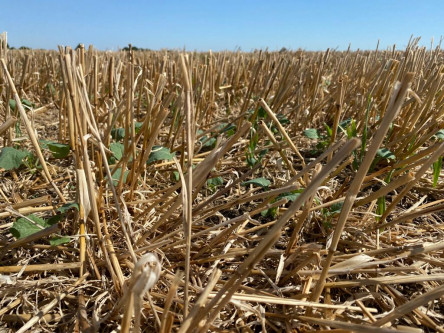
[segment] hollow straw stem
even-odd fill
[[[386,112],[379,128],[375,134],[367,153],[347,193],[333,236],[323,267],[321,275],[310,297],[311,301],[317,302],[323,290],[330,266],[345,225],[347,219],[365,177],[376,155],[377,151],[382,143],[391,124],[401,109],[409,88],[413,79],[413,73],[407,73],[398,89],[394,89],[393,95],[391,99],[390,108]]]
[[[17,240],[13,242],[6,245],[7,246],[1,249],[2,251],[6,251],[10,249],[16,248],[35,241],[48,236],[54,233],[56,233],[60,230],[61,224],[57,223],[45,229],[44,229],[34,233],[26,237]]]
[[[218,314],[221,309],[228,303],[231,297],[236,291],[242,282],[249,274],[254,267],[265,255],[277,240],[280,236],[282,228],[288,221],[300,208],[317,190],[321,183],[327,178],[334,168],[356,148],[360,143],[360,139],[354,138],[348,141],[333,159],[324,166],[319,173],[310,183],[307,187],[280,218],[259,244],[241,265],[231,279],[225,283],[214,299],[206,306],[202,313],[209,313],[209,317],[204,328],[202,329],[203,333],[209,326]]]
[[[332,133],[330,141],[330,145],[333,145],[336,139],[338,126],[342,111],[344,98],[344,82],[341,78],[338,83],[339,84],[339,88],[336,101],[335,108],[334,123],[333,121]],[[329,161],[332,157],[332,153],[331,153],[328,158]]]
[[[1,62],[5,75],[6,76],[11,90],[21,117],[25,125],[27,132],[35,150],[38,158],[42,166],[43,170],[43,176],[45,177],[46,181],[50,183],[59,197],[63,203],[67,203],[63,195],[53,181],[45,160],[42,153],[33,127],[30,121],[27,116],[26,112],[24,109],[11,76],[9,72],[6,64],[5,59],[1,58]]]
[[[396,308],[391,312],[389,314],[373,323],[372,322],[372,326],[376,326],[379,327],[387,323],[397,319],[419,307],[431,301],[441,297],[444,295],[444,285],[440,286],[435,288],[421,295],[416,297],[410,301]]]
[[[22,333],[27,331],[28,330],[35,324],[46,314],[50,311],[58,304],[68,295],[89,276],[89,273],[86,273],[77,280],[67,291],[62,293],[52,300],[46,305],[41,308],[37,314],[33,317],[24,325],[16,332],[18,333]]]
[[[175,296],[181,280],[182,280],[183,274],[179,271],[175,276],[173,281],[171,285],[165,300],[164,310],[163,311],[161,319],[161,323],[159,331],[161,333],[167,333],[167,325],[168,319],[171,314],[170,309],[172,302],[173,304],[173,299]]]
[[[278,128],[280,132],[284,137],[288,143],[291,148],[296,154],[301,161],[303,167],[305,167],[305,162],[303,157],[296,146],[295,145],[282,125],[279,121],[274,113],[265,101],[266,100],[260,99],[259,102],[261,106],[262,106],[273,121]]]
[[[277,141],[273,134],[267,126],[264,121],[260,121],[259,123],[267,136],[272,142],[274,146],[278,151],[282,159],[292,174],[292,175],[296,175],[296,172],[286,155]]]
[[[414,218],[421,217],[432,214],[433,213],[437,213],[443,210],[444,210],[444,204],[441,204],[437,205],[409,213],[400,216],[387,223],[380,224],[372,228],[372,230],[383,228],[386,228],[392,225],[403,222],[407,220],[413,220]]]
[[[83,73],[81,71],[81,67],[79,67],[78,77],[80,82],[82,86],[80,91],[82,92],[81,96],[82,106],[81,110],[83,113],[84,118],[88,123],[91,133],[96,139],[99,143],[99,148],[105,170],[106,170],[108,183],[112,191],[113,197],[116,207],[118,213],[119,219],[125,238],[129,251],[130,251],[133,262],[137,262],[137,259],[133,249],[132,242],[131,238],[128,231],[127,222],[124,217],[122,211],[115,187],[113,183],[112,177],[108,162],[106,156],[104,145],[101,139],[96,121],[93,115],[92,108],[89,102],[86,90],[86,85],[84,79]],[[121,271],[120,267],[116,270]],[[81,138],[83,143],[83,136],[82,138]]]
[[[116,290],[120,291],[124,283],[124,277],[120,265],[116,260],[112,261],[109,259],[114,257],[115,253],[109,253],[101,230],[101,226],[98,209],[98,204],[95,195],[96,194],[90,161],[87,149],[87,139],[89,135],[84,135],[83,122],[89,124],[90,130],[100,142],[100,138],[96,133],[87,112],[85,102],[82,98],[82,90],[79,85],[84,82],[80,66],[78,67],[79,72],[75,71],[75,65],[67,65],[68,80],[70,92],[70,96],[73,101],[75,123],[80,140],[79,158],[83,164],[83,169],[85,173],[85,189],[91,208],[91,217],[94,222],[99,243],[106,259],[107,267],[115,283]],[[102,150],[104,145],[98,145]],[[105,156],[103,149],[101,155]],[[83,92],[87,93],[84,88]]]
[[[146,170],[146,164],[149,158],[151,151],[156,139],[157,139],[162,125],[168,115],[169,111],[170,110],[162,108],[159,112],[156,119],[148,140],[144,148],[145,148],[142,155],[141,153],[139,158],[134,158],[134,161],[132,169],[134,172],[132,175],[131,186],[131,190],[130,188],[131,194],[135,190],[137,185],[137,181],[142,173]],[[132,197],[132,195],[129,196]]]
[[[415,174],[413,179],[409,182],[406,185],[397,196],[393,199],[391,204],[387,208],[380,220],[380,223],[383,223],[387,217],[401,200],[411,189],[421,178],[424,174],[430,167],[444,152],[444,141],[436,149],[432,154],[424,163],[421,167]]]
[[[13,117],[9,117],[4,123],[0,125],[0,135],[1,135],[7,131],[12,125],[14,125],[17,120],[17,118]]]
[[[205,305],[205,303],[209,296],[211,292],[219,280],[222,273],[222,271],[218,269],[213,272],[213,273],[207,285],[199,297],[194,306],[190,312],[189,316],[185,318],[178,332],[179,333],[183,333],[187,332],[190,327],[194,327],[198,324],[197,320],[201,317],[199,313]]]
[[[393,181],[382,187],[377,191],[372,193],[366,197],[357,201],[356,202],[354,206],[360,206],[365,205],[379,198],[384,196],[390,192],[393,191],[399,187],[404,185],[414,179],[413,175],[409,173],[409,174],[403,176],[398,178]]]
[[[34,264],[28,265],[6,266],[0,266],[0,274],[16,273],[23,272],[44,272],[53,271],[72,270],[81,269],[81,262],[67,262],[69,263],[53,264]]]
[[[186,243],[185,270],[185,280],[184,303],[184,317],[188,316],[189,292],[190,264],[191,242],[192,216],[193,175],[192,162],[194,151],[194,112],[192,102],[192,90],[190,76],[187,62],[188,59],[182,53],[180,59],[181,68],[183,72],[183,77],[185,89],[185,109],[187,152],[187,167],[186,198],[186,202],[184,202],[184,206],[183,219]]]
[[[75,125],[72,101],[70,97],[69,88],[69,84],[68,77],[67,68],[69,64],[68,62],[70,59],[69,54],[63,56],[63,51],[60,46],[60,52],[59,57],[61,74],[63,82],[63,86],[65,97],[65,107],[68,120],[69,143],[72,150],[76,151],[76,144],[75,131],[74,127]]]
[[[209,173],[219,160],[251,127],[251,123],[245,122],[241,128],[222,145],[218,148],[215,148],[203,161],[199,163],[193,171],[193,181],[194,191],[197,193],[205,182]],[[143,234],[137,242],[137,246],[148,237],[173,214],[175,210],[179,208],[182,202],[182,196],[178,196],[172,205],[168,210],[148,231]],[[172,188],[176,186],[180,187],[180,185],[176,185]]]

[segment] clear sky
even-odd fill
[[[92,44],[99,49],[115,50],[131,43],[138,47],[154,49],[169,48],[185,48],[189,50],[234,50],[238,48],[246,52],[257,48],[279,50],[282,46],[290,49],[323,50],[330,48],[346,49],[350,42],[353,49],[374,49],[379,38],[382,49],[396,42],[399,49],[405,47],[411,35],[421,38],[422,45],[430,46],[432,37],[436,44],[444,33],[444,0],[372,0],[308,0],[304,1],[264,0],[220,0],[216,1],[206,0],[143,1],[139,0],[0,0],[1,15],[0,32],[7,31],[9,44],[16,47],[25,46],[36,48],[56,49],[58,45],[75,46],[79,43]]]

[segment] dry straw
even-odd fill
[[[443,53],[438,45],[428,49],[419,47],[417,38],[411,38],[405,50],[337,51],[315,52],[302,51],[208,52],[151,51],[132,48],[106,53],[80,44],[77,49],[59,47],[58,52],[39,50],[8,50],[6,34],[0,36],[1,73],[0,78],[0,234],[0,294],[0,321],[5,328],[22,332],[29,330],[202,332],[211,331],[334,331],[390,332],[408,328],[443,332],[442,302],[443,268],[442,216],[444,191],[442,169],[444,113]],[[6,160],[7,152],[15,151],[19,160]],[[64,149],[66,154],[60,157],[54,149]]]

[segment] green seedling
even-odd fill
[[[261,177],[253,179],[241,183],[242,186],[247,186],[251,185],[264,188],[265,189],[267,189],[271,183],[268,179]]]
[[[26,165],[27,163],[32,162],[33,157],[35,156],[26,150],[20,150],[15,148],[9,147],[4,147],[0,153],[0,168],[7,170],[12,170],[20,168],[22,165]]]
[[[70,146],[66,144],[60,143],[54,141],[46,140],[40,140],[39,142],[40,146],[44,149],[48,149],[52,154],[54,158],[60,159],[61,158],[65,158],[69,155],[70,151]]]
[[[161,161],[164,160],[169,161],[173,159],[175,153],[171,153],[169,149],[167,147],[159,146],[153,146],[147,162],[147,164],[150,164],[157,161]]]
[[[223,178],[219,176],[220,177],[217,177],[211,178],[206,181],[206,184],[208,189],[212,194],[220,185],[221,187],[224,183],[224,182]]]
[[[17,219],[9,230],[14,237],[18,239],[22,239],[42,230],[48,228],[57,223],[63,218],[70,209],[74,209],[79,210],[79,205],[76,203],[67,203],[61,207],[56,210],[59,214],[52,217],[48,219],[43,219],[33,214],[23,217]],[[71,240],[69,237],[57,235],[49,239],[50,246],[55,246],[67,243]]]

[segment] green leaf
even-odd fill
[[[332,136],[332,131],[331,127],[330,127],[325,123],[324,122],[324,126],[327,132],[327,136],[330,137]]]
[[[221,124],[221,126],[219,126],[219,133],[221,134],[226,132],[228,137],[234,134],[236,130],[236,125],[232,124]]]
[[[122,171],[122,168],[117,168],[112,175],[112,179],[114,186],[118,186],[118,183],[120,179]],[[123,179],[123,183],[125,183],[128,175],[129,174],[129,170],[125,170],[124,172]]]
[[[342,131],[345,134],[347,134],[346,129],[351,122],[353,120],[350,118],[347,119],[342,121],[338,124],[338,129]]]
[[[251,128],[250,131],[250,139],[248,148],[249,148],[251,152],[255,152],[254,151],[259,140],[259,136],[257,131],[253,128]]]
[[[285,115],[279,114],[277,116],[278,121],[283,125],[289,124],[290,122],[288,118]]]
[[[251,185],[258,186],[263,188],[267,188],[271,183],[268,179],[261,177],[259,178],[257,178],[243,182],[242,185],[243,186],[247,186]]]
[[[346,133],[349,140],[350,139],[353,137],[357,137],[357,132],[356,123],[354,119],[352,119],[346,129]]]
[[[249,155],[247,152],[246,160],[248,165],[251,167],[255,166],[258,161],[253,155]]]
[[[389,159],[395,160],[396,157],[395,156],[389,149],[385,148],[379,148],[377,152],[377,156],[382,157],[380,158],[385,158],[391,160]]]
[[[42,139],[40,139],[39,142],[40,147],[43,149],[48,149],[48,143],[52,143],[53,141]]]
[[[21,137],[22,136],[22,132],[20,126],[20,122],[18,121],[16,122],[14,127],[15,131],[17,137]]]
[[[263,157],[267,154],[269,150],[268,149],[264,149],[260,151],[258,155],[259,161],[261,161]]]
[[[322,214],[329,219],[333,216],[334,216],[340,213],[342,209],[343,203],[342,201],[329,206],[331,207],[323,208],[322,210]]]
[[[137,122],[136,120],[135,125],[135,132],[136,134],[139,133],[142,128],[143,122]]]
[[[220,123],[218,127],[217,126],[217,130],[218,130],[220,134],[224,132],[225,132],[226,128],[231,125],[228,124],[228,123],[221,122],[223,123]],[[197,132],[198,135],[203,133],[203,132],[200,128]]]
[[[300,189],[295,191],[283,193],[277,196],[276,201],[283,199],[287,199],[287,201],[292,202],[296,200],[304,189]]]
[[[55,215],[49,218],[47,221],[49,225],[52,225],[61,221],[64,216],[64,214],[57,214],[59,215]]]
[[[47,92],[51,94],[51,95],[55,95],[56,94],[56,90],[53,84],[49,83],[46,86],[46,88]]]
[[[57,211],[63,214],[67,212],[69,210],[74,208],[75,209],[78,211],[79,211],[79,204],[75,202],[70,202],[72,203],[67,203],[58,208]]]
[[[436,187],[437,184],[439,179],[442,168],[443,157],[441,156],[440,156],[437,161],[433,163],[433,187]]]
[[[149,164],[156,161],[166,160],[168,161],[173,159],[174,155],[175,154],[172,154],[168,148],[161,146],[153,146],[147,162],[147,164]]]
[[[64,158],[68,156],[70,151],[70,149],[69,145],[60,143],[54,141],[41,139],[39,142],[40,146],[44,149],[49,149],[51,152],[54,158]]]
[[[180,175],[178,171],[173,171],[172,174],[172,179],[175,181],[179,181],[180,179]]]
[[[32,214],[26,217],[29,219],[24,218],[20,218],[15,221],[10,229],[11,234],[18,239],[24,238],[42,230],[51,226],[48,222]],[[33,221],[34,223],[30,222]]]
[[[32,102],[26,99],[22,99],[21,101],[23,105],[24,106],[30,108],[31,108],[35,105]]]
[[[223,185],[224,181],[222,177],[214,177],[216,178],[212,178],[208,179],[206,183],[208,187],[212,188]]]
[[[6,170],[11,170],[19,168],[23,163],[23,159],[29,155],[29,152],[23,150],[19,150],[11,147],[6,147],[4,148],[3,148],[0,154],[0,168],[2,168]]]
[[[49,242],[51,246],[57,246],[63,244],[69,243],[70,242],[70,238],[65,236],[57,236],[50,239]]]
[[[303,133],[305,136],[311,139],[319,139],[320,137],[318,132],[317,129],[310,128],[305,130],[304,129]]]
[[[335,215],[340,213],[342,209],[343,205],[344,202],[342,201],[337,203],[336,203],[330,206],[330,215]]]
[[[377,201],[377,205],[376,214],[380,216],[376,217],[376,220],[379,221],[381,215],[382,216],[385,212],[386,208],[386,204],[385,197],[379,197]]]
[[[256,146],[258,142],[259,138],[257,131],[253,128],[251,128],[250,131],[250,140],[248,144],[246,154],[246,158],[247,164],[251,167],[252,167],[261,160],[257,158],[256,159],[255,152]]]
[[[48,142],[47,145],[48,149],[50,150],[54,158],[64,158],[68,156],[70,152],[70,147],[69,145],[55,142]]]
[[[258,110],[258,117],[259,119],[263,119],[267,117],[268,116],[266,111],[261,105]]]
[[[119,141],[121,141],[125,136],[126,135],[125,130],[124,128],[113,128],[111,131],[111,136],[114,140]],[[139,133],[142,128],[143,122],[137,122],[137,120],[134,124],[135,128],[135,132],[136,134]]]
[[[114,140],[118,141],[122,140],[125,136],[125,129],[123,128],[119,128],[115,129],[112,129],[111,131],[111,135]]]
[[[112,142],[114,143],[111,143],[109,148],[112,152],[114,156],[115,160],[120,160],[123,156],[124,150],[124,146],[122,143],[116,142]],[[112,161],[112,163],[115,163],[115,161]]]
[[[442,129],[438,131],[438,132],[432,137],[436,139],[443,140],[444,138],[444,129]]]
[[[199,140],[203,143],[203,147],[208,148],[214,148],[217,141],[217,139],[213,137],[209,138],[209,139],[205,136]]]
[[[16,108],[16,101],[14,99],[10,99],[9,101],[9,105],[12,110],[15,110]]]
[[[275,207],[271,208],[261,211],[261,216],[264,217],[268,217],[268,216],[273,218],[273,219],[277,217],[278,215],[278,207]]]

